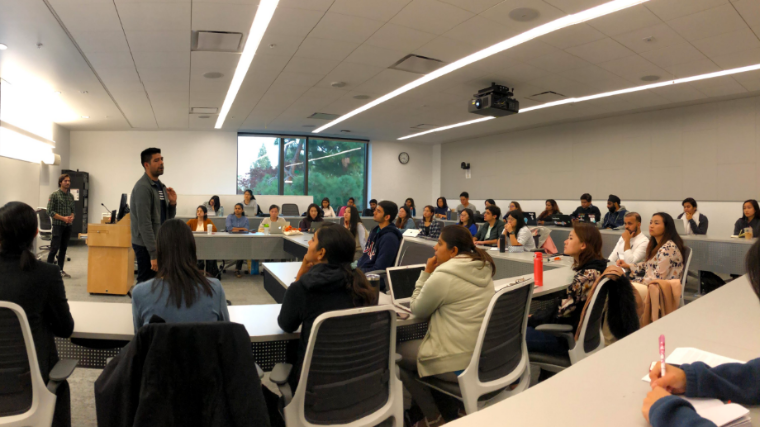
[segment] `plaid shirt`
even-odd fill
[[[47,213],[51,219],[53,225],[66,226],[70,225],[62,221],[54,218],[55,214],[65,217],[74,213],[75,203],[74,198],[70,192],[65,193],[59,189],[59,190],[51,194],[47,207]]]

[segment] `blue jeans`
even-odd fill
[[[526,333],[526,342],[529,353],[538,353],[556,355],[567,355],[568,347],[567,343],[564,339],[541,331],[537,331],[532,327],[528,326]]]

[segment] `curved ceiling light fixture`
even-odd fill
[[[531,111],[563,105],[577,103],[602,98],[647,90],[654,89],[661,87],[704,80],[747,72],[760,70],[760,64],[747,66],[700,75],[640,86],[576,98],[570,98],[538,105],[526,108],[520,110],[519,113],[526,113]],[[425,135],[430,133],[444,131],[452,128],[464,126],[495,118],[496,117],[489,116],[482,119],[468,121],[445,126],[414,134],[398,138],[397,140],[403,140]]]
[[[217,129],[221,128],[244,80],[258,47],[278,5],[279,0],[261,0],[255,16],[245,45],[226,96],[219,114],[215,127]]]
[[[426,83],[464,67],[470,64],[486,58],[546,34],[577,24],[581,23],[625,9],[648,1],[650,0],[614,0],[578,13],[566,16],[542,25],[469,55],[428,74],[338,118],[315,130],[311,133],[319,133],[333,126]]]

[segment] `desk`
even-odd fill
[[[640,427],[648,426],[641,413],[642,402],[651,387],[640,379],[646,374],[650,362],[658,360],[658,338],[660,334],[666,334],[669,352],[678,347],[693,347],[740,360],[749,360],[760,356],[760,340],[756,339],[760,322],[760,305],[745,276],[705,296],[593,355],[542,383],[491,407],[450,423],[451,427],[476,427],[501,424],[507,419],[511,425],[587,427],[592,426]],[[760,426],[760,407],[750,408],[753,426]]]
[[[254,260],[277,259],[289,259],[293,257],[284,251],[283,235],[265,235],[260,233],[242,234],[230,234],[226,232],[218,232],[211,234],[201,233],[193,234],[195,239],[197,258],[201,260],[230,260],[249,259]]]
[[[226,231],[226,216],[221,217],[213,216],[208,217],[217,228],[218,231]],[[249,228],[252,230],[257,230],[261,222],[265,217],[250,216],[247,216],[249,224]],[[303,217],[281,217],[289,222],[291,226],[296,227],[298,226]],[[175,218],[186,222],[191,219],[195,219],[195,216],[176,216]],[[343,218],[324,218],[324,220],[330,222],[337,223]]]

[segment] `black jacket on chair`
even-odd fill
[[[204,323],[166,324],[155,323],[142,327],[134,338],[106,367],[95,383],[95,395],[98,427],[124,426],[233,427],[270,427],[269,418],[251,349],[250,338],[243,325],[226,322],[209,322]]]

